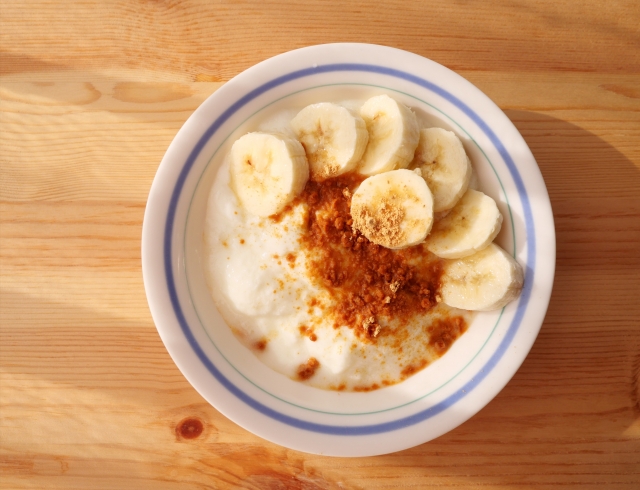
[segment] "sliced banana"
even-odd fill
[[[279,134],[261,133],[255,132],[244,135],[233,144],[230,155],[231,186],[241,205],[252,214],[264,217],[278,213],[303,190],[308,179],[309,170],[304,148],[296,139]]]
[[[433,194],[434,200],[434,212],[441,212],[452,208],[466,191],[472,174],[472,169],[470,161],[459,138],[453,132],[434,127],[421,130],[419,143],[413,160],[409,168],[420,168],[425,179]]]
[[[358,115],[351,113],[347,108],[331,103],[319,103],[310,105],[301,110],[291,122],[291,126],[297,137],[304,147],[308,159],[311,179],[317,181],[340,175],[353,170],[360,160],[368,143],[369,136],[364,120]]]
[[[503,218],[494,200],[481,192],[469,189],[459,201],[457,205],[444,217],[435,223],[425,243],[428,250],[441,258],[453,259],[465,257],[485,248],[492,242],[501,229]]]
[[[358,172],[364,175],[373,175],[399,168],[406,168],[413,158],[419,139],[419,128],[415,114],[407,107],[386,95],[380,95],[368,99],[360,109],[360,114],[364,120],[369,134],[369,141],[363,156]]]
[[[351,207],[351,214],[353,221],[353,227],[374,243],[392,249],[405,248],[422,242],[429,232],[433,223],[433,201],[431,193],[424,179],[412,171],[404,169],[400,169],[373,176],[364,180],[352,196]]]
[[[486,311],[499,309],[518,297],[521,291],[524,279],[522,267],[498,245],[492,243],[484,249],[470,256],[446,263],[440,290],[442,301],[449,306],[469,310]]]

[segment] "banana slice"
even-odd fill
[[[452,208],[466,191],[472,174],[472,169],[470,161],[459,138],[453,132],[440,128],[428,128],[420,130],[420,140],[413,160],[409,168],[420,168],[425,179],[433,194],[434,200],[434,212],[441,212]]]
[[[419,128],[415,114],[407,107],[386,95],[379,95],[367,100],[361,108],[360,113],[365,122],[369,135],[369,141],[358,169],[359,173],[370,176],[398,168],[406,168],[412,160],[419,141]]]
[[[484,249],[470,256],[446,263],[440,290],[442,301],[449,306],[468,310],[485,311],[499,309],[518,297],[521,291],[524,279],[522,267],[498,245],[492,243]]]
[[[423,178],[412,171],[404,169],[400,169],[373,176],[364,180],[352,196],[351,207],[351,214],[353,221],[353,227],[374,243],[392,249],[405,248],[422,242],[430,230],[433,223],[433,201],[431,193]]]
[[[291,122],[291,126],[300,142],[304,146],[309,164],[311,180],[320,181],[346,173],[354,169],[362,157],[368,142],[369,137],[364,120],[358,115],[351,113],[347,108],[331,103],[319,103],[308,106],[301,110]]]
[[[256,133],[245,134],[233,144],[230,155],[231,186],[241,205],[252,214],[264,217],[278,213],[303,190],[308,179],[309,171],[304,149],[298,140],[280,134]]]
[[[425,243],[428,250],[441,258],[453,259],[465,257],[473,254],[489,245],[500,231],[503,218],[494,200],[481,192],[469,189],[453,209],[443,218],[435,223]]]

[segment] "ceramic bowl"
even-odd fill
[[[455,72],[418,55],[387,47],[362,44],[331,44],[314,46],[288,52],[255,65],[223,85],[196,110],[175,137],[161,163],[151,189],[144,219],[142,249],[144,284],[154,322],[171,357],[192,386],[220,412],[252,433],[282,446],[311,453],[340,456],[365,456],[394,452],[432,440],[463,423],[490,402],[513,376],[532,347],[543,321],[551,293],[555,263],[555,233],[549,198],[540,171],[525,141],[505,114],[482,92]],[[362,98],[384,92],[415,110],[426,121],[451,130],[460,137],[476,171],[481,190],[496,199],[505,219],[497,242],[517,259],[525,271],[525,284],[520,298],[499,311],[477,314],[465,334],[438,360],[402,383],[366,393],[339,392],[316,389],[290,379],[267,368],[235,338],[216,309],[205,279],[203,236],[207,198],[221,160],[235,138],[257,119],[277,110],[348,96]]]

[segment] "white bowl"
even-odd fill
[[[418,445],[450,431],[478,412],[506,385],[524,360],[539,331],[550,299],[555,265],[555,233],[549,199],[541,174],[525,141],[503,112],[475,86],[445,67],[417,55],[392,48],[365,44],[329,44],[309,47],[279,55],[246,70],[220,88],[195,111],[176,136],[161,163],[152,186],[144,218],[142,249],[144,282],[151,312],[159,333],[175,363],[198,392],[224,415],[258,436],[287,447],[311,453],[341,456],[365,456],[392,452]],[[215,308],[203,274],[203,232],[207,196],[222,157],[234,139],[256,119],[282,108],[356,95],[360,98],[385,92],[414,109],[425,120],[454,131],[461,138],[478,174],[481,189],[496,200],[505,218],[498,240],[525,268],[525,285],[520,298],[500,311],[477,314],[467,331],[440,360],[400,384],[365,393],[337,392],[311,388],[266,368],[252,353],[237,341]]]

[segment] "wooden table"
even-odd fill
[[[2,1],[0,8],[1,64],[1,281],[0,488],[69,489],[249,489],[504,488],[640,488],[640,4],[636,1],[543,1],[433,2],[401,1],[305,2],[83,1]],[[369,458],[332,458],[307,455],[266,442],[228,421],[198,395],[173,364],[154,327],[143,290],[140,257],[141,226],[148,192],[159,163],[172,138],[194,109],[223,83],[252,64],[290,49],[337,40],[391,45],[426,56],[457,71],[494,99],[521,131],[539,163],[550,194],[556,222],[558,255],[555,286],[545,323],[529,356],[507,387],[475,417],[439,439],[399,453]],[[184,439],[175,429],[187,417],[202,420],[205,429],[198,438]]]

